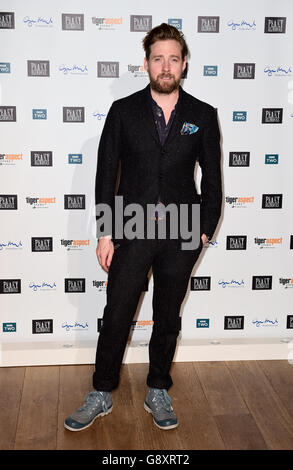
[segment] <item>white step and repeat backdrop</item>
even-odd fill
[[[217,108],[222,135],[224,192],[223,216],[214,240],[205,248],[191,278],[183,309],[181,334],[183,339],[252,338],[293,338],[293,228],[292,219],[293,197],[292,183],[293,65],[293,5],[291,0],[270,1],[198,0],[148,2],[109,0],[105,2],[90,0],[38,1],[0,0],[0,271],[1,343],[35,343],[53,341],[96,340],[106,300],[107,273],[96,262],[94,187],[98,143],[108,110],[113,101],[145,87],[149,79],[143,67],[144,56],[141,41],[148,29],[163,22],[168,22],[184,32],[191,54],[183,86],[186,91]],[[150,278],[133,323],[131,341],[149,341],[152,327],[152,276]],[[195,177],[199,185],[200,175],[199,169]]]

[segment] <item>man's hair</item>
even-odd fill
[[[181,45],[182,60],[184,60],[188,54],[188,48],[183,34],[176,28],[172,26],[165,23],[163,23],[160,25],[155,27],[148,32],[143,40],[143,47],[145,51],[147,61],[149,59],[151,50],[151,45],[158,41],[163,40],[175,40]]]

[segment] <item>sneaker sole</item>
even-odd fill
[[[155,425],[159,428],[163,430],[168,430],[172,429],[177,428],[179,423],[167,426],[160,426],[155,420],[153,416],[153,421]],[[153,414],[152,410],[148,407],[146,403],[144,401],[144,409],[149,413],[153,415]]]
[[[102,417],[107,415],[108,414],[112,412],[113,406],[106,411],[101,413],[94,417],[92,421],[83,427],[78,429],[77,428],[73,428],[68,425],[64,422],[64,427],[68,430],[75,432],[81,431],[91,426],[98,417]]]

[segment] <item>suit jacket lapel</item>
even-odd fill
[[[149,95],[149,85],[143,90],[142,97],[141,108],[142,112],[141,117],[142,115],[142,124],[145,130],[149,131],[158,144],[161,145],[153,114],[153,112]]]
[[[166,141],[164,145],[164,147],[168,146],[175,138],[180,136],[180,131],[182,127],[183,121],[184,98],[184,93],[181,87],[179,89],[179,98],[176,107],[176,112],[168,135]]]

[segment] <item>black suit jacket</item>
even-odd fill
[[[119,187],[116,194],[123,196],[124,205],[131,203],[140,203],[144,208],[148,204],[156,204],[159,193],[163,204],[200,203],[201,225],[201,234],[205,233],[208,237],[212,237],[218,223],[221,212],[222,197],[220,159],[221,159],[220,136],[216,112],[212,106],[199,100],[187,93],[180,87],[175,117],[164,146],[160,144],[151,106],[149,84],[146,88],[127,97],[114,101],[107,116],[99,144],[95,194],[96,204],[105,203],[113,207],[113,223],[115,218],[114,200],[119,161],[121,162]],[[194,179],[194,170],[197,159],[202,171],[200,196],[197,192]],[[185,122],[194,124],[200,128],[196,133],[182,136],[180,132]],[[111,238],[116,242],[113,230]],[[120,244],[126,240],[116,240]]]

